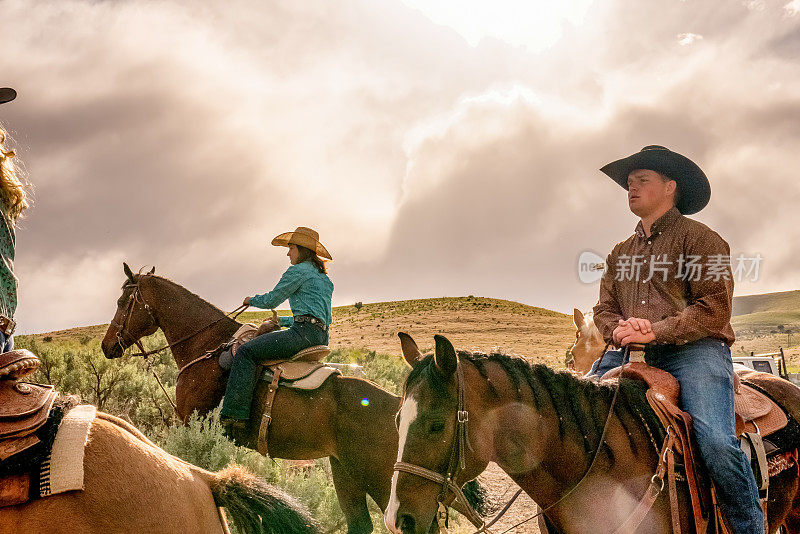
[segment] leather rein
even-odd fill
[[[479,527],[473,534],[485,533],[510,507],[523,490],[519,490],[493,519],[487,524],[469,503],[461,489],[455,482],[459,472],[465,468],[465,452],[467,441],[467,426],[469,415],[465,405],[464,394],[465,388],[461,361],[457,358],[456,372],[457,385],[456,438],[452,442],[449,462],[446,475],[410,463],[399,461],[395,463],[394,470],[409,473],[441,485],[441,490],[437,500],[438,506],[437,519],[440,529],[447,528],[448,510],[445,502],[448,492],[452,492],[456,501],[460,502],[466,511],[468,519]],[[613,534],[620,534],[634,531],[652,507],[658,495],[663,491],[667,460],[666,453],[672,442],[668,433],[659,456],[659,462],[647,490],[634,511]],[[556,501],[528,518],[503,531],[503,534],[547,512],[570,496],[587,478],[594,466],[603,444],[620,389],[619,385],[615,390],[597,448],[588,467],[579,481]]]

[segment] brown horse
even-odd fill
[[[230,532],[219,507],[226,507],[241,530],[248,533],[303,534],[316,532],[309,518],[279,492],[240,468],[232,467],[216,473],[206,471],[170,455],[153,444],[133,427],[124,421],[99,411],[92,427],[84,458],[84,490],[61,493],[20,505],[0,508],[0,534],[38,533],[67,534],[96,534],[116,532],[139,532],[151,534],[172,534],[192,532],[221,534]]]
[[[365,497],[369,495],[383,511],[389,501],[390,483],[397,452],[397,430],[393,420],[401,402],[398,397],[365,380],[334,374],[313,392],[279,387],[274,404],[268,440],[269,455],[277,458],[302,459],[329,458],[333,480],[339,502],[347,522],[349,533],[369,533],[373,528]],[[115,316],[101,345],[107,358],[120,357],[127,346],[161,328],[168,343],[172,344],[172,354],[179,369],[230,339],[240,325],[217,308],[175,283],[152,273],[134,275],[125,264],[126,279]],[[207,413],[219,404],[225,390],[227,375],[219,366],[217,357],[198,361],[180,372],[176,388],[177,406],[180,417],[186,420],[192,412]],[[481,492],[472,483],[470,495],[480,505]],[[252,421],[259,421],[264,410],[262,406],[253,410]],[[252,424],[250,441],[254,444],[258,426]]]
[[[500,465],[546,512],[546,517],[559,533],[614,533],[629,518],[649,487],[657,464],[665,432],[644,398],[642,384],[624,378],[620,383],[584,380],[569,371],[553,371],[543,365],[532,365],[522,358],[497,354],[457,353],[448,339],[437,335],[435,354],[422,357],[411,337],[401,334],[404,357],[413,368],[407,379],[399,419],[399,461],[421,467],[414,472],[399,464],[384,522],[395,534],[427,533],[434,520],[441,485],[427,476],[454,470],[455,483],[478,476],[491,460]],[[771,477],[768,508],[770,533],[784,523],[789,533],[800,533],[800,505],[797,468],[791,468]],[[662,491],[636,532],[672,533],[668,492]],[[683,531],[692,532],[686,506],[682,506]],[[464,438],[456,438],[457,420],[467,421]],[[685,505],[688,496],[682,486],[678,495]],[[793,404],[800,402],[800,391],[795,388]],[[611,403],[617,388],[619,392],[611,415]],[[456,418],[460,394],[462,411]],[[608,418],[606,437],[600,442]],[[465,460],[461,469],[458,458]]]

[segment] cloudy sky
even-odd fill
[[[110,321],[127,261],[135,269],[147,264],[229,311],[245,296],[270,289],[288,263],[284,250],[267,245],[274,235],[301,225],[315,227],[333,256],[334,304],[469,294],[510,299],[562,311],[592,306],[598,285],[580,283],[576,259],[586,249],[604,255],[636,226],[622,190],[596,169],[649,143],[666,145],[698,161],[712,180],[712,202],[696,218],[716,228],[731,244],[732,254],[762,255],[758,279],[737,284],[739,295],[800,288],[797,168],[800,163],[800,0],[594,0],[463,0],[151,1],[3,0],[0,39],[0,85],[18,89],[18,100],[0,107],[0,121],[10,130],[35,190],[34,203],[18,231],[19,318],[21,332],[39,332]]]

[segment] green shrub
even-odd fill
[[[256,451],[236,446],[223,435],[219,419],[219,407],[206,417],[191,416],[187,426],[175,425],[168,427],[159,443],[167,452],[208,470],[217,471],[231,463],[239,464],[266,481],[280,487],[306,505],[325,533],[340,525],[344,525],[344,518],[339,506],[330,474],[327,460],[317,460],[312,470],[297,470],[279,460],[264,457]]]

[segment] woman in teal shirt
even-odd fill
[[[257,378],[256,374],[259,364],[273,360],[288,358],[307,347],[328,344],[328,327],[332,321],[331,304],[333,285],[326,273],[326,267],[321,257],[330,260],[331,256],[320,242],[318,233],[310,228],[298,227],[295,231],[282,234],[272,240],[272,245],[289,247],[288,255],[291,264],[272,291],[244,299],[244,304],[264,309],[275,308],[288,299],[292,312],[292,317],[279,317],[279,326],[289,328],[261,335],[239,347],[234,358],[221,411],[222,422],[229,428],[244,428],[250,413],[250,407]]]

